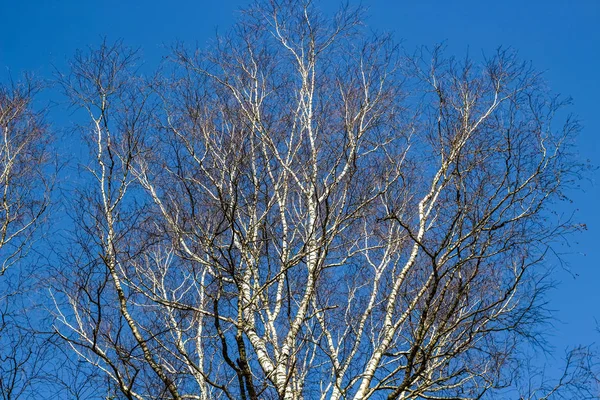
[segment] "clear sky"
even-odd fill
[[[594,165],[600,165],[599,141],[600,121],[600,0],[509,0],[495,1],[469,0],[415,0],[411,1],[363,0],[371,15],[367,25],[378,31],[392,31],[407,49],[444,42],[448,49],[447,54],[464,55],[467,50],[472,54],[491,53],[499,46],[511,47],[517,50],[523,60],[531,61],[536,69],[545,71],[545,77],[552,91],[574,97],[573,111],[585,125],[577,146],[581,159],[590,159]],[[165,47],[177,40],[200,45],[214,36],[215,30],[226,31],[236,17],[236,11],[248,1],[236,0],[203,1],[179,0],[167,1],[87,0],[0,0],[0,80],[16,79],[27,70],[42,78],[51,78],[54,66],[63,68],[76,49],[98,44],[105,35],[109,40],[122,39],[131,47],[142,47],[145,60],[153,67],[168,52]],[[558,320],[552,341],[558,348],[565,346],[600,342],[600,333],[596,332],[596,320],[600,321],[600,270],[597,263],[600,258],[600,190],[597,172],[593,172],[583,184],[584,190],[571,193],[574,205],[579,211],[576,218],[588,226],[588,231],[573,237],[565,259],[576,276],[572,276],[559,269],[556,275],[559,285],[549,298],[551,308],[556,309]],[[66,117],[53,107],[48,114],[51,121],[65,121]],[[318,3],[331,10],[340,2],[323,0]]]

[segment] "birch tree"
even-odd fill
[[[334,17],[325,17],[308,1],[259,2],[246,10],[230,34],[219,38],[206,50],[191,51],[176,45],[169,65],[151,79],[139,77],[135,53],[118,44],[78,55],[65,90],[87,113],[90,124],[83,130],[92,154],[87,167],[91,181],[80,199],[89,206],[78,216],[77,251],[70,260],[77,273],[67,279],[62,304],[58,299],[56,329],[78,356],[106,376],[115,395],[129,398],[218,399],[487,399],[516,384],[522,370],[520,351],[535,335],[544,317],[541,300],[553,244],[579,227],[552,211],[582,170],[571,155],[571,141],[580,128],[575,119],[555,118],[566,103],[547,91],[540,75],[510,52],[501,50],[482,61],[447,59],[439,48],[405,57],[389,36],[366,34],[361,11],[343,7]],[[580,396],[597,394],[589,384],[577,384]],[[539,396],[556,396],[568,378]]]
[[[49,203],[51,180],[49,143],[50,139],[49,130],[43,119],[43,114],[37,110],[33,103],[41,85],[30,79],[21,81],[0,85],[0,280],[0,395],[2,399],[14,399],[24,394],[31,386],[39,369],[43,350],[38,345],[38,338],[31,335],[29,329],[29,315],[31,308],[28,301],[24,300],[24,293],[34,285],[26,268],[28,261],[27,256],[37,238],[35,233],[41,222]]]

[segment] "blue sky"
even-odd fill
[[[444,42],[447,46],[447,53],[462,57],[468,49],[471,54],[492,53],[498,46],[511,47],[517,50],[523,60],[531,61],[536,69],[545,71],[545,77],[552,90],[575,99],[572,111],[580,117],[584,128],[577,145],[581,159],[589,159],[595,165],[600,165],[599,143],[600,51],[600,0],[545,0],[464,1],[422,0],[416,1],[364,0],[362,4],[369,8],[368,26],[377,31],[392,31],[407,49]],[[214,36],[215,30],[226,31],[236,17],[236,10],[248,3],[242,0],[196,1],[187,0],[167,2],[154,0],[141,1],[35,0],[0,0],[0,80],[16,79],[27,70],[42,78],[51,78],[54,67],[63,68],[76,49],[99,43],[105,35],[109,40],[122,39],[131,47],[142,47],[145,60],[153,67],[166,54],[168,45],[178,40],[191,44],[202,44]],[[583,184],[584,190],[571,192],[573,207],[578,209],[577,219],[587,224],[588,231],[571,238],[570,254],[564,257],[577,277],[558,269],[555,277],[560,283],[548,299],[558,318],[551,342],[560,348],[566,345],[587,344],[600,341],[600,333],[596,333],[596,320],[600,321],[600,297],[598,260],[600,256],[600,214],[597,209],[600,199],[598,173],[594,171]],[[49,111],[50,121],[66,121],[69,116],[61,115],[57,107]],[[334,9],[338,1],[320,1],[325,9]]]

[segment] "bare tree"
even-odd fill
[[[575,119],[553,120],[566,103],[547,92],[538,74],[507,50],[481,61],[445,59],[440,49],[405,57],[389,37],[365,35],[360,11],[344,8],[331,19],[319,14],[308,1],[260,2],[247,10],[230,35],[216,39],[211,50],[191,52],[176,47],[172,73],[148,80],[138,74],[136,53],[118,44],[79,54],[63,84],[68,95],[88,113],[90,124],[83,131],[92,153],[87,168],[92,181],[83,191],[70,261],[73,268],[57,301],[57,330],[79,356],[107,376],[112,387],[125,398],[334,399],[464,399],[491,397],[516,384],[525,367],[519,357],[521,346],[535,339],[544,316],[540,297],[546,288],[545,267],[553,244],[578,226],[552,213],[552,207],[581,171],[570,154],[571,140],[580,128]],[[541,396],[552,396],[575,380],[563,379]],[[598,395],[578,380],[579,395]]]
[[[80,127],[90,151],[90,159],[82,167],[92,178],[91,182],[77,187],[75,215],[73,219],[77,225],[72,237],[68,253],[63,255],[63,263],[72,266],[61,278],[63,299],[53,295],[56,302],[63,300],[72,308],[68,314],[59,309],[58,319],[69,329],[64,334],[61,328],[57,333],[67,341],[80,357],[97,367],[110,378],[106,391],[111,394],[114,385],[128,398],[145,398],[146,392],[139,394],[136,385],[146,385],[145,377],[156,373],[164,380],[152,397],[160,397],[164,386],[176,393],[176,389],[165,374],[163,365],[157,362],[144,331],[132,310],[135,294],[123,277],[131,272],[130,259],[135,259],[136,249],[142,246],[135,242],[142,238],[135,233],[143,227],[143,218],[135,204],[135,197],[128,199],[134,179],[131,173],[132,162],[142,148],[140,143],[148,125],[147,92],[143,82],[134,76],[137,59],[136,52],[119,45],[111,46],[103,44],[99,50],[77,53],[70,75],[60,77],[60,82],[72,104],[85,110],[91,124]],[[153,393],[154,387],[146,387],[147,391]],[[145,322],[150,319],[140,316]]]
[[[48,205],[48,185],[43,169],[49,161],[48,146],[50,139],[47,128],[42,119],[42,115],[34,110],[32,103],[40,85],[28,80],[23,83],[18,83],[11,86],[0,86],[0,125],[2,129],[2,142],[0,146],[0,188],[2,192],[0,239],[0,248],[2,252],[2,264],[0,268],[0,275],[4,275],[8,268],[19,260],[27,249],[36,225]]]
[[[0,127],[1,131],[0,152],[0,371],[0,396],[4,399],[16,399],[30,388],[39,370],[43,350],[38,345],[38,338],[31,335],[29,324],[31,306],[22,296],[34,285],[25,267],[28,253],[36,239],[34,234],[48,205],[51,182],[49,167],[50,155],[49,151],[50,135],[41,113],[35,110],[33,102],[41,86],[30,79],[25,79],[22,83],[0,84]]]

